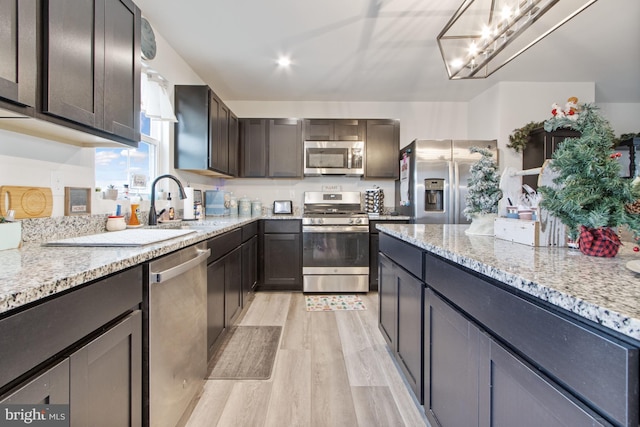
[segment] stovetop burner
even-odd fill
[[[361,202],[361,196],[360,192],[340,192],[336,193],[318,192],[305,192],[304,201],[303,225],[319,225],[323,224],[330,225],[364,225],[368,224],[368,215],[362,211]]]

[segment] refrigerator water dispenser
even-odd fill
[[[425,197],[425,211],[443,211],[443,203],[444,183],[444,179],[424,179]]]

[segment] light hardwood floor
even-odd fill
[[[344,426],[419,427],[429,426],[422,411],[409,391],[388,351],[377,325],[377,293],[371,293],[362,296],[368,310],[335,312],[306,312],[304,293],[291,293],[261,292],[256,295],[239,325],[284,326],[272,376],[269,380],[259,381],[207,380],[202,394],[187,424],[188,427],[226,426],[231,427],[289,427],[293,426],[334,427]]]

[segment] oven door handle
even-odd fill
[[[354,225],[356,226],[303,226],[302,230],[304,234],[305,233],[369,233],[369,227],[360,225],[360,226]]]

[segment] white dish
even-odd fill
[[[637,272],[635,273],[640,273],[640,260],[634,260],[626,263],[626,267],[632,271]]]
[[[142,224],[138,224],[140,225],[127,225],[126,228],[130,229],[135,228],[139,228],[145,226]]]

